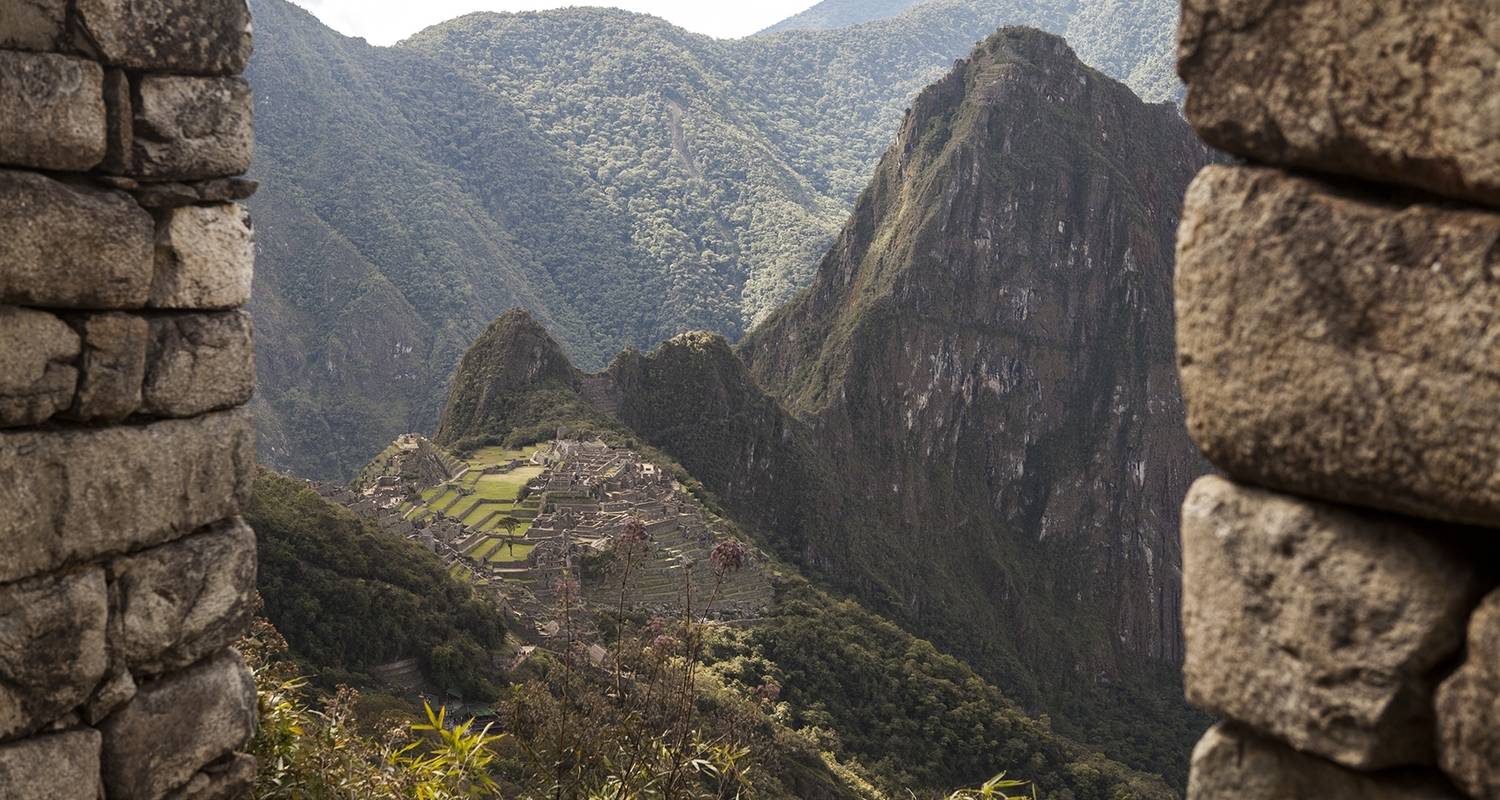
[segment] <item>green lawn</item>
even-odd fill
[[[524,561],[535,545],[530,544],[516,544],[512,546],[507,545],[497,546],[489,556],[488,561],[492,563],[510,563]]]
[[[502,542],[493,538],[489,538],[482,541],[475,547],[470,550],[466,554],[477,560],[482,559],[489,555]]]

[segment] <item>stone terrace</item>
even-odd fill
[[[240,176],[251,162],[251,88],[240,78],[252,46],[245,0],[0,0],[0,542],[7,554],[0,562],[0,796],[8,800],[144,800],[240,797],[254,781],[255,759],[241,753],[256,723],[253,679],[231,646],[248,627],[255,584],[255,537],[238,515],[249,494],[255,457],[247,403],[254,384],[251,324],[247,313],[254,251],[250,221],[240,202],[256,188]]]

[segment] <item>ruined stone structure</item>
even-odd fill
[[[1228,478],[1204,477],[1190,491],[1183,510],[1185,683],[1191,701],[1225,719],[1193,753],[1191,800],[1298,798],[1500,798],[1500,595],[1493,529],[1500,526],[1500,327],[1500,6],[1474,1],[1353,3],[1336,0],[1186,0],[1181,28],[1179,71],[1188,85],[1186,116],[1206,141],[1249,162],[1205,169],[1190,188],[1179,236],[1176,293],[1179,359],[1191,435]]]
[[[237,517],[250,489],[255,454],[246,404],[253,387],[251,324],[241,307],[249,300],[253,247],[248,215],[238,204],[255,186],[242,178],[252,150],[250,88],[240,77],[250,55],[250,19],[245,0],[0,0],[0,550],[0,796],[12,800],[141,800],[239,797],[254,780],[255,760],[237,752],[252,734],[256,708],[252,679],[232,646],[248,625],[255,578],[255,534]]]

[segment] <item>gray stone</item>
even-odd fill
[[[0,581],[11,581],[74,562],[159,544],[236,514],[247,500],[255,466],[250,414],[244,408],[190,419],[102,429],[0,432],[0,552]]]
[[[1189,702],[1213,713],[1248,724],[1297,748],[1360,770],[1434,762],[1433,671],[1462,647],[1462,621],[1481,593],[1481,578],[1465,553],[1447,539],[1463,529],[1355,511],[1243,487],[1209,475],[1194,484],[1184,505],[1182,519],[1185,645],[1184,680]]]
[[[63,320],[44,312],[0,305],[0,427],[37,424],[64,410],[72,403],[78,375],[73,362],[80,350],[80,339]]]
[[[236,203],[177,207],[164,212],[156,236],[156,264],[150,300],[152,306],[159,308],[188,309],[234,308],[247,303],[250,297],[253,272],[254,243],[248,213]]]
[[[98,165],[105,155],[106,133],[105,105],[103,99],[103,69],[93,62],[63,55],[0,50],[0,163],[47,169],[86,171]]]
[[[146,413],[165,416],[188,416],[244,404],[252,397],[255,379],[251,316],[243,310],[217,313],[158,316],[151,319],[151,342],[144,390]]]
[[[5,14],[0,14],[0,48],[15,50],[46,51],[58,49],[64,39],[68,0],[7,0],[4,9]]]
[[[235,651],[227,650],[188,669],[141,686],[135,698],[103,723],[103,778],[109,800],[156,800],[187,786],[199,771],[245,744],[253,733],[257,712],[255,688],[250,674]]]
[[[101,796],[99,776],[101,737],[98,731],[86,728],[36,737],[0,747],[0,795],[9,800],[98,800]]]
[[[96,689],[94,694],[84,706],[81,714],[83,721],[91,725],[96,725],[134,697],[138,687],[129,671],[117,666],[114,672],[104,679]],[[112,620],[111,630],[118,628],[118,620]]]
[[[195,180],[237,175],[248,170],[253,150],[252,99],[249,85],[239,78],[205,78],[170,75],[147,75],[138,79],[134,99],[133,155],[129,176],[165,180]]]
[[[103,94],[106,110],[106,155],[99,168],[105,172],[122,173],[129,171],[133,156],[133,130],[134,122],[132,89],[129,77],[123,70],[113,69],[105,71]]]
[[[34,733],[88,700],[107,669],[106,630],[108,619],[107,588],[103,571],[94,567],[84,571],[41,577],[0,586],[0,703],[0,740]]]
[[[81,23],[98,47],[104,59],[114,65],[141,70],[212,74],[237,74],[246,68],[251,52],[251,19],[246,0],[77,0],[77,10]]]
[[[1465,661],[1442,685],[1436,697],[1436,712],[1438,720],[1440,765],[1459,787],[1478,800],[1500,800],[1500,711],[1500,590],[1489,595],[1470,620]]]
[[[1210,460],[1246,483],[1353,504],[1454,521],[1500,525],[1500,438],[1493,435],[1500,398],[1500,328],[1500,284],[1492,280],[1500,259],[1500,213],[1405,201],[1266,168],[1216,166],[1205,169],[1189,189],[1177,247],[1176,305],[1179,361],[1190,432]]]
[[[253,195],[258,187],[258,182],[252,179],[240,177],[215,179],[190,183],[172,182],[141,183],[128,178],[106,177],[105,181],[131,193],[139,204],[148,208],[170,208],[198,204],[231,202],[247,199]]]
[[[1342,0],[1267,2],[1263,0],[1187,0],[1184,5],[1179,44],[1179,72],[1187,84],[1186,115],[1205,141],[1221,149],[1275,165],[1295,166],[1405,184],[1454,197],[1500,205],[1500,9],[1490,0],[1349,3]]]
[[[192,778],[186,786],[170,795],[168,800],[241,800],[247,796],[255,781],[257,763],[255,757],[242,753],[236,753],[206,767]]]
[[[255,533],[237,517],[212,526],[201,533],[115,561],[110,569],[118,604],[119,638],[111,650],[128,665],[133,674],[149,676],[184,667],[235,642],[248,630],[255,591],[256,559]]]
[[[1221,724],[1209,730],[1193,751],[1187,800],[1464,800],[1440,776],[1426,770],[1404,770],[1375,773],[1356,772],[1312,756],[1306,755],[1233,724]]]
[[[124,419],[139,410],[142,397],[142,385],[145,375],[149,324],[144,317],[120,313],[89,315],[77,323],[83,334],[82,370],[77,397],[70,413],[72,418],[89,421],[116,421]]]
[[[145,305],[152,280],[154,224],[150,216],[124,193],[66,184],[35,173],[0,169],[0,303],[65,308],[133,308]]]

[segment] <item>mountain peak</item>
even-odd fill
[[[506,312],[491,323],[464,355],[454,375],[434,440],[447,446],[463,439],[513,427],[517,403],[521,395],[531,393],[540,388],[576,391],[581,383],[581,375],[549,332],[526,309],[518,307]]]

